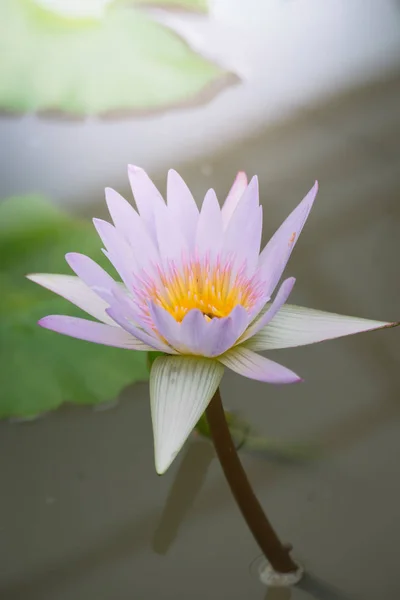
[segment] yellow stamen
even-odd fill
[[[213,317],[220,318],[228,316],[235,306],[240,305],[247,309],[251,309],[255,302],[257,294],[253,294],[251,282],[241,273],[233,277],[231,264],[222,266],[218,260],[213,266],[204,261],[193,260],[183,265],[180,269],[173,268],[159,272],[159,279],[161,286],[153,282],[150,294],[154,301],[170,313],[178,322],[182,321],[189,310],[198,309],[203,312],[205,319],[209,322]]]

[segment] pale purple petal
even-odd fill
[[[101,321],[110,325],[116,325],[105,312],[109,304],[101,298],[76,276],[61,275],[55,274],[31,274],[26,277],[36,283],[61,296],[70,302],[77,306],[90,315]]]
[[[340,337],[377,329],[395,327],[400,323],[389,323],[347,316],[291,305],[284,305],[268,325],[263,328],[253,337],[246,342],[245,346],[256,351],[300,346],[319,342]]]
[[[231,328],[231,321],[228,317],[221,319],[215,318],[208,321],[204,318],[204,314],[200,311],[196,309],[192,309],[184,318],[181,325],[181,344],[178,350],[183,354],[193,354],[203,356],[211,357],[217,349],[220,344],[223,344],[226,337]],[[221,352],[216,353],[221,354]]]
[[[243,376],[260,381],[275,384],[288,384],[303,381],[295,373],[283,366],[241,346],[239,346],[230,350],[217,359],[227,367]]]
[[[180,344],[180,325],[167,310],[153,302],[149,302],[150,313],[154,324],[157,331],[171,346],[177,350],[179,350]]]
[[[205,356],[209,356],[210,341],[210,337],[206,321],[202,312],[198,309],[191,309],[184,317],[180,325],[180,338],[179,351],[183,354],[191,354]]]
[[[176,354],[175,350],[170,347],[159,339],[155,334],[151,335],[128,320],[122,310],[117,306],[113,306],[107,309],[107,314],[121,327],[136,338],[145,344],[152,347],[152,349],[171,354]]]
[[[145,171],[139,167],[132,165],[128,165],[128,174],[133,193],[140,216],[142,217],[155,244],[157,240],[155,221],[155,215],[159,208],[166,205],[160,193]]]
[[[230,219],[235,211],[236,207],[246,188],[248,183],[246,173],[240,170],[237,175],[230,191],[221,209],[222,217],[223,228],[226,229]]]
[[[153,347],[143,343],[121,328],[74,317],[58,315],[50,315],[41,319],[38,323],[41,327],[66,335],[79,339],[105,345],[110,346],[134,350],[147,351],[153,350]]]
[[[263,314],[253,322],[241,338],[240,343],[252,337],[272,320],[276,314],[281,308],[288,298],[292,290],[296,280],[292,277],[285,280],[282,284],[274,300]]]
[[[238,305],[232,311],[228,317],[220,318],[214,318],[208,321],[204,317],[203,313],[196,309],[189,311],[181,323],[180,343],[179,352],[200,355],[208,357],[214,357],[225,352],[231,348],[247,327],[249,320],[248,313],[244,307]]]
[[[283,223],[268,243],[260,255],[259,260],[260,277],[269,284],[266,290],[266,294],[271,295],[281,277],[294,247],[301,232],[314,202],[318,189],[317,181],[313,187],[302,201]]]
[[[164,265],[167,266],[170,260],[177,262],[181,261],[182,257],[188,255],[188,245],[184,236],[177,222],[175,221],[165,205],[156,211],[155,218],[158,246],[161,259]]]
[[[146,228],[144,222],[130,204],[119,194],[110,188],[106,188],[106,199],[110,214],[115,225],[116,230],[122,234],[132,249],[138,264],[146,268],[149,264],[158,262],[159,256],[156,246]]]
[[[227,256],[234,255],[236,267],[240,267],[245,261],[247,266],[246,272],[249,277],[253,275],[258,262],[261,241],[262,225],[262,211],[259,206],[258,177],[253,177],[241,198],[231,218],[224,234],[223,243],[223,253]]]
[[[118,310],[120,315],[122,315],[130,322],[141,329],[143,329],[152,336],[154,336],[154,332],[150,325],[148,316],[144,317],[144,306],[141,311],[137,304],[128,293],[125,287],[122,284],[113,290],[108,299],[111,308]]]
[[[231,312],[228,317],[221,319],[214,319],[211,321],[217,321],[220,330],[217,334],[212,347],[210,355],[214,357],[226,352],[230,348],[231,348],[240,337],[248,325],[249,319],[248,313],[244,307],[238,304]]]
[[[196,235],[196,248],[199,256],[203,256],[209,253],[210,257],[214,259],[220,250],[222,242],[222,224],[221,211],[214,189],[209,189],[205,196],[198,221]]]
[[[127,287],[130,289],[135,282],[133,273],[140,268],[132,249],[121,234],[109,223],[100,219],[94,218],[93,222],[98,233],[106,249],[105,254],[116,269]]]
[[[179,226],[190,248],[194,247],[196,233],[197,223],[199,216],[199,211],[195,201],[188,187],[183,179],[175,170],[171,169],[168,173],[167,186],[167,201],[168,209],[173,219]]]
[[[94,261],[85,255],[72,252],[65,255],[65,258],[70,267],[83,282],[107,302],[111,291],[119,286],[110,275]]]
[[[197,357],[158,357],[152,365],[150,376],[150,400],[154,439],[155,462],[157,473],[163,474],[171,464],[208,405],[220,383],[225,369],[215,360]]]

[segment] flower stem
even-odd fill
[[[259,546],[272,567],[278,573],[291,573],[297,571],[299,567],[290,556],[291,546],[286,546],[282,544],[269,521],[253,491],[237,453],[227,424],[219,390],[218,388],[206,411],[207,418],[213,443],[226,478],[237,503],[248,526]]]

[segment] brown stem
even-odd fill
[[[228,428],[218,388],[206,411],[207,418],[214,446],[226,478],[237,503],[248,526],[263,553],[275,571],[279,573],[288,573],[297,571],[298,567],[290,556],[291,547],[282,544],[269,521],[253,491],[243,467],[240,461]]]

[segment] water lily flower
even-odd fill
[[[96,320],[54,315],[44,317],[38,322],[42,327],[83,340],[139,351],[159,351],[165,354],[154,361],[150,376],[150,394],[156,469],[160,475],[165,472],[204,412],[219,385],[226,367],[246,377],[274,384],[287,384],[301,381],[299,376],[287,368],[257,353],[261,351],[304,345],[369,330],[392,326],[396,324],[344,316],[286,304],[295,282],[293,277],[286,278],[274,294],[290,256],[306,221],[317,193],[317,182],[285,221],[260,253],[262,219],[257,176],[248,183],[245,173],[239,172],[221,209],[213,189],[207,192],[200,210],[183,179],[173,170],[168,171],[167,204],[144,170],[130,165],[129,176],[138,211],[114,190],[106,189],[106,200],[114,224],[94,218],[94,224],[105,248],[104,252],[123,281],[117,282],[89,257],[75,253],[66,254],[66,260],[76,276],[41,274],[29,275],[30,279],[69,300]]]

